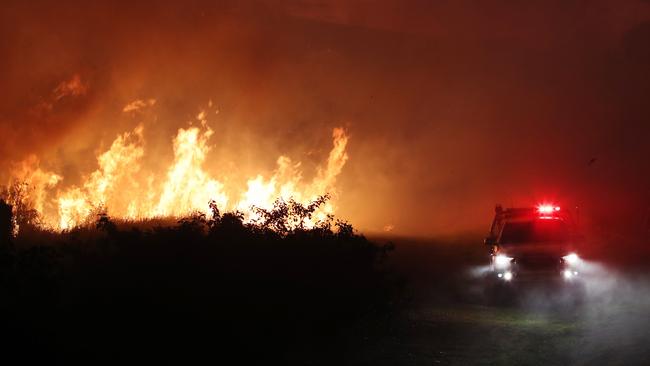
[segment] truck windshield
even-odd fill
[[[569,240],[569,231],[566,223],[561,220],[532,220],[534,221],[516,222],[509,222],[504,226],[500,240],[500,244],[519,243],[529,243],[550,242],[561,243]]]

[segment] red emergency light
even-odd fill
[[[555,214],[559,213],[560,209],[560,207],[555,205],[549,204],[541,204],[537,206],[537,211],[540,216],[540,218],[545,218],[549,219],[554,217],[554,213]]]

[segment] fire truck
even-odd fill
[[[490,261],[488,275],[490,279],[498,284],[516,286],[535,282],[573,284],[578,284],[581,280],[583,261],[577,252],[583,237],[577,232],[577,226],[569,212],[554,204],[541,204],[535,207],[519,208],[503,208],[500,204],[495,207],[495,216],[488,235],[484,241],[489,251]]]

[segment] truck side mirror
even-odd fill
[[[494,245],[496,242],[495,238],[491,237],[486,237],[484,240],[484,244],[487,245]]]

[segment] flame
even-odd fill
[[[24,182],[28,184],[30,189],[25,192],[27,196],[25,199],[29,201],[38,212],[43,212],[46,202],[48,191],[56,186],[63,178],[59,175],[45,171],[40,168],[40,160],[34,155],[30,155],[13,169],[12,180],[19,182]]]
[[[208,128],[203,133],[196,127],[186,129],[180,129],[174,141],[174,150],[175,160],[168,172],[167,179],[154,212],[155,216],[168,216],[198,210],[209,212],[207,204],[211,199],[216,201],[219,207],[225,207],[229,199],[222,191],[223,186],[219,181],[212,179],[202,168],[209,150],[207,142],[214,132]]]
[[[142,100],[138,99],[126,105],[125,106],[122,110],[124,113],[132,112],[140,110],[144,108],[153,106],[157,103],[155,99]]]
[[[318,191],[325,191],[333,188],[336,178],[341,172],[348,159],[346,149],[348,138],[342,128],[335,128],[332,135],[334,143],[334,147],[330,152],[326,170],[319,170],[319,174],[314,183],[314,189]]]
[[[243,212],[248,220],[254,220],[259,218],[250,207],[259,207],[265,209],[270,209],[278,198],[287,201],[291,199],[302,204],[308,204],[320,196],[326,194],[337,195],[334,185],[337,177],[340,173],[348,158],[346,151],[348,138],[342,128],[335,128],[332,135],[334,146],[330,152],[326,168],[318,169],[318,173],[312,182],[300,190],[302,176],[299,171],[300,163],[293,164],[289,157],[281,156],[277,161],[277,168],[272,177],[265,181],[261,174],[247,182],[248,188],[236,207]],[[327,201],[315,214],[311,221],[306,223],[308,227],[313,225],[334,213],[335,208],[331,201]]]
[[[57,101],[65,97],[72,96],[78,96],[86,94],[88,90],[88,85],[83,82],[79,74],[74,74],[71,79],[62,82],[53,90],[52,94],[53,100]]]
[[[238,210],[244,214],[245,220],[250,221],[258,218],[254,207],[270,209],[278,198],[287,201],[291,199],[306,205],[326,193],[336,198],[335,182],[348,158],[346,151],[348,139],[343,128],[335,128],[332,135],[333,145],[326,163],[318,168],[313,179],[307,183],[303,179],[300,162],[293,162],[288,156],[280,156],[276,162],[276,168],[270,177],[266,178],[260,174],[248,179],[245,187],[227,187],[208,173],[205,167],[214,131],[208,126],[205,112],[201,112],[196,118],[201,125],[179,129],[173,141],[174,159],[164,172],[158,175],[142,170],[142,160],[145,154],[144,128],[141,124],[132,131],[118,135],[108,150],[97,156],[97,169],[85,177],[82,184],[58,191],[52,198],[52,190],[64,177],[42,170],[37,158],[31,157],[23,163],[14,175],[34,186],[33,194],[29,197],[34,207],[41,215],[44,225],[60,230],[70,229],[78,225],[93,221],[99,210],[106,211],[110,216],[125,219],[142,219],[160,217],[178,217],[197,211],[210,214],[209,202],[213,199],[221,210]],[[308,227],[334,213],[335,204],[330,200],[317,211]],[[43,210],[48,205],[56,206],[53,210]],[[229,196],[224,192],[236,192]]]
[[[123,192],[131,192],[139,190],[138,182],[133,177],[140,169],[139,162],[144,153],[143,142],[143,128],[141,124],[132,132],[118,136],[109,150],[97,157],[99,168],[88,177],[82,188],[72,187],[58,197],[59,217],[59,229],[67,229],[73,227],[83,222],[98,207],[110,207],[112,214],[122,217],[128,217],[130,207],[138,196],[124,195]]]

